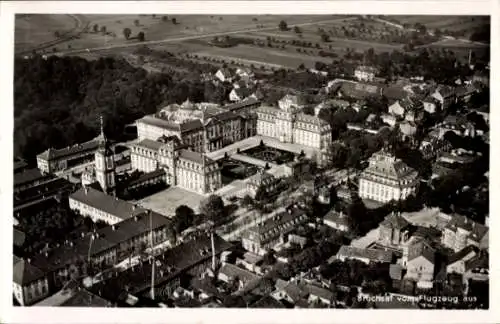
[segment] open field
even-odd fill
[[[90,31],[81,35],[79,39],[70,40],[56,47],[56,51],[71,49],[82,49],[103,46],[109,46],[136,42],[138,32],[144,32],[146,40],[159,40],[187,36],[201,36],[213,33],[229,32],[237,30],[264,28],[276,28],[281,20],[285,20],[289,24],[295,24],[312,23],[337,18],[332,16],[304,15],[291,15],[287,16],[273,15],[262,15],[258,16],[242,15],[221,16],[199,15],[186,15],[166,16],[168,20],[164,21],[160,15],[153,17],[153,15],[103,15],[91,14],[87,15],[77,15],[82,20],[89,21]],[[16,18],[16,38],[26,46],[35,47],[45,40],[35,36],[34,31],[44,36],[49,40],[54,38],[54,31],[64,28],[71,29],[76,24],[71,19],[71,15],[31,15]],[[129,28],[131,32],[130,39],[126,39],[123,32],[124,28]],[[97,25],[99,32],[93,32],[93,25]],[[105,27],[106,33],[100,31],[101,27]],[[176,25],[171,19],[176,18]]]
[[[15,51],[23,51],[39,45],[40,44],[53,41],[58,38],[53,33],[58,32],[61,34],[72,31],[79,26],[80,22],[77,16],[71,15],[60,15],[39,14],[35,15],[17,15],[15,22]]]
[[[485,16],[455,16],[429,15],[421,16],[418,15],[414,16],[392,16],[388,17],[398,20],[402,24],[406,23],[412,25],[416,23],[420,23],[431,29],[435,29],[437,28],[442,30],[457,31],[466,30],[464,31],[469,31],[473,29],[490,23],[489,17]]]

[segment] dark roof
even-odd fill
[[[436,252],[434,248],[430,246],[430,245],[425,239],[419,238],[418,238],[416,242],[412,244],[409,248],[408,261],[409,262],[421,256],[422,256],[429,261],[434,264],[435,262],[435,254]]]
[[[285,292],[294,302],[297,302],[303,298],[307,297],[307,292],[303,291],[299,286],[291,282],[287,282],[280,279],[278,279],[275,286],[279,290],[281,290]]]
[[[409,95],[409,93],[399,86],[387,86],[383,88],[382,93],[387,99],[392,100],[401,100],[407,98]]]
[[[463,258],[471,253],[477,254],[479,250],[477,247],[470,245],[466,247],[450,256],[448,260],[448,264],[452,264],[458,261],[463,259]]]
[[[439,85],[436,90],[437,93],[442,94],[440,95],[444,98],[447,98],[452,96],[455,95],[455,89],[452,87],[443,85]]]
[[[13,166],[14,172],[15,172],[19,170],[20,171],[27,167],[29,165],[23,160],[21,160],[17,159],[19,160],[14,160]]]
[[[216,162],[213,160],[206,156],[205,156],[201,153],[190,150],[184,149],[183,149],[179,151],[179,158],[185,159],[196,163],[201,164],[203,163],[203,159],[206,164],[211,164]]]
[[[80,289],[68,299],[59,305],[57,306],[74,307],[111,307],[113,303],[96,295],[85,289]]]
[[[248,106],[256,105],[260,103],[260,100],[259,100],[255,98],[251,97],[237,103],[227,105],[222,108],[232,111],[244,108]]]
[[[29,169],[22,172],[16,173],[14,175],[14,187],[19,186],[33,182],[46,179],[53,178],[53,176],[51,175],[45,175],[41,173],[39,169],[35,168],[31,169]]]
[[[165,144],[161,142],[148,139],[144,139],[134,145],[136,146],[143,147],[152,150],[157,151]]]
[[[361,258],[366,258],[371,261],[384,262],[389,263],[392,261],[393,253],[390,251],[386,251],[377,249],[365,248],[367,249],[358,248],[350,246],[343,245],[339,250],[337,254],[339,256],[344,256],[354,258],[358,257]]]
[[[385,218],[381,223],[380,225],[389,228],[399,229],[403,229],[409,226],[410,223],[403,217],[398,213],[394,213],[394,212],[385,217]]]
[[[139,178],[133,180],[128,183],[128,186],[131,186],[140,183],[165,175],[166,173],[164,169],[159,169],[146,173],[140,175]]]
[[[38,280],[44,277],[45,273],[41,270],[26,260],[20,259],[14,264],[13,269],[13,282],[23,286],[29,284],[34,281]]]
[[[306,215],[305,211],[299,208],[290,209],[290,212],[283,212],[279,213],[272,218],[268,219],[259,225],[252,227],[247,231],[261,234],[259,235],[264,235],[270,231],[270,230],[279,228],[283,224],[287,223],[296,219],[304,215]]]
[[[248,282],[255,279],[259,278],[259,276],[247,270],[241,268],[235,265],[227,263],[225,263],[221,268],[219,271],[220,274],[224,274],[230,278],[238,278],[244,282]]]
[[[64,157],[70,156],[78,153],[90,151],[90,152],[94,151],[98,149],[100,145],[100,142],[97,138],[80,144],[75,144],[75,145],[60,149],[56,149],[50,148],[37,156],[47,161],[52,160],[58,159]]]
[[[376,96],[380,95],[383,86],[375,84],[363,83],[343,82],[339,90],[343,95],[355,99],[365,99],[372,96]]]
[[[241,98],[245,98],[251,95],[252,93],[253,92],[249,89],[245,87],[239,87],[241,88],[234,89],[235,93]]]
[[[49,251],[47,255],[41,254],[35,256],[32,263],[37,265],[41,269],[48,271],[52,271],[72,263],[79,260],[86,260],[89,253],[93,256],[97,255],[116,246],[121,243],[150,231],[150,227],[154,230],[170,224],[170,219],[154,212],[143,213],[134,218],[130,218],[116,224],[102,228],[94,234],[90,234],[75,241],[64,244]]]
[[[307,284],[303,286],[303,290],[309,294],[310,295],[319,297],[323,299],[330,300],[331,300],[333,296],[333,292],[325,288],[319,287],[315,285],[309,284]]]
[[[268,295],[266,295],[253,304],[248,307],[252,308],[285,308],[285,305]]]
[[[140,207],[135,207],[135,205],[131,203],[106,194],[100,191],[88,187],[86,188],[82,188],[70,195],[70,198],[122,219],[126,219],[145,212],[146,210]]]
[[[13,228],[13,236],[14,244],[15,246],[20,247],[24,245],[25,240],[26,236],[24,232],[15,228]]]
[[[333,222],[339,225],[343,225],[348,226],[349,224],[348,218],[347,215],[341,212],[337,212],[336,210],[332,209],[324,216],[324,221],[328,221]]]
[[[401,265],[397,264],[390,264],[389,269],[389,274],[392,280],[401,280],[402,278],[402,272],[403,270]]]
[[[473,221],[462,215],[454,214],[451,219],[446,226],[446,228],[451,230],[454,232],[459,228],[469,231],[471,234],[471,238],[477,241],[480,241],[486,235],[488,231],[488,227],[487,227],[482,224]]]
[[[465,262],[465,270],[468,271],[477,268],[489,269],[489,255],[488,253],[484,251],[480,251],[480,253],[474,257],[470,259]]]

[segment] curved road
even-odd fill
[[[107,50],[113,49],[135,47],[135,46],[159,44],[175,42],[204,38],[237,34],[243,33],[275,30],[279,27],[268,27],[266,28],[261,28],[247,29],[223,32],[205,34],[172,38],[161,40],[128,43],[83,49],[63,51],[47,54],[48,55],[61,55],[59,56],[70,54],[88,53]],[[288,26],[290,28],[308,26],[319,24],[329,23],[341,21],[345,21],[357,19],[357,17],[352,17],[350,18],[340,18],[306,23],[292,24]]]

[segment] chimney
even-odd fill
[[[81,234],[82,239],[84,236],[85,238],[85,233],[83,231]]]
[[[116,229],[116,225],[113,224],[112,226],[112,230],[115,231]]]
[[[27,262],[30,263],[31,263],[31,258],[27,258]]]

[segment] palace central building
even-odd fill
[[[255,129],[256,119],[254,115],[245,111],[232,111],[231,107],[223,108],[216,104],[208,103],[192,103],[187,101],[180,105],[172,104],[162,109],[157,113],[153,115],[148,115],[136,121],[138,136],[140,140],[146,139],[155,141],[162,136],[176,136],[193,150],[201,153],[205,153],[217,150],[227,145],[255,135]],[[253,101],[248,104],[255,104]]]
[[[359,178],[359,197],[365,199],[370,199],[384,203],[393,200],[404,200],[411,194],[415,192],[418,185],[418,175],[416,171],[408,166],[403,162],[384,150],[382,150],[373,154],[369,160],[369,165],[361,174]]]
[[[287,95],[278,102],[279,108],[261,106],[257,110],[257,134],[265,136],[277,138],[283,142],[300,144],[318,149],[324,149],[328,148],[332,141],[331,134],[331,127],[327,122],[315,116],[305,114],[301,112],[303,105],[296,96]]]

